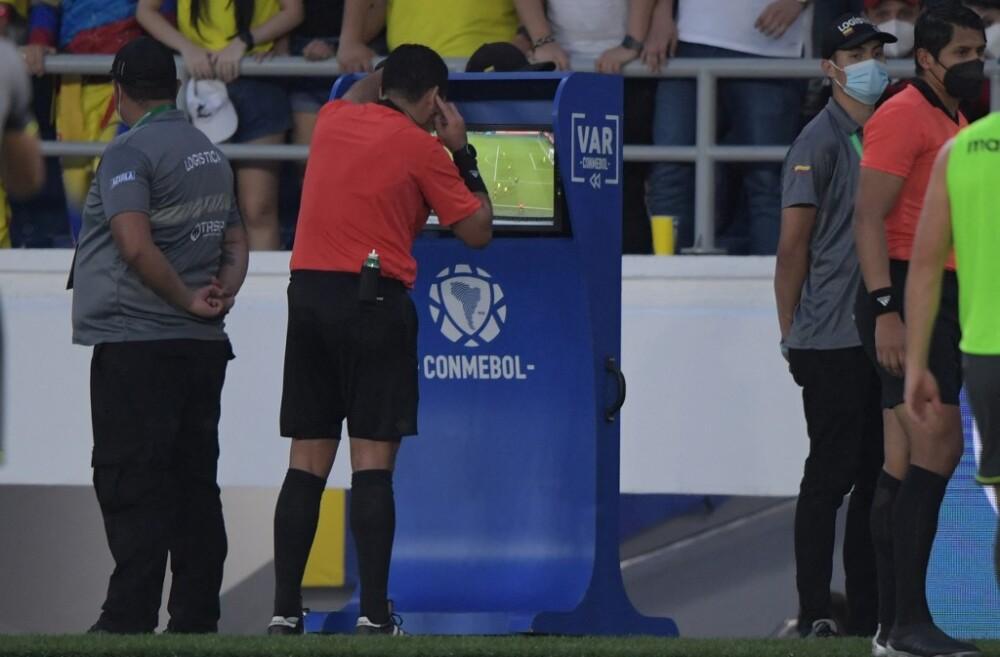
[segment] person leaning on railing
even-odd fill
[[[240,77],[240,61],[245,56],[268,57],[272,52],[275,41],[289,34],[303,19],[302,0],[235,0],[228,2],[213,0],[178,0],[177,28],[158,12],[165,0],[139,0],[138,18],[143,27],[159,41],[180,52],[192,77],[200,79],[217,79],[226,83],[229,97],[238,114],[238,126],[230,142],[247,144],[281,144],[291,125],[291,111],[286,91],[280,84],[269,79]],[[280,248],[278,208],[279,163],[272,161],[246,161],[235,166],[239,200],[252,250],[272,250]]]

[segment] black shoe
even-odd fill
[[[400,628],[403,623],[402,619],[399,615],[394,613],[392,600],[388,600],[388,622],[381,624],[373,623],[367,616],[359,616],[356,624],[355,633],[359,635],[375,635],[404,636],[407,634]]]
[[[833,619],[818,619],[812,623],[812,628],[806,638],[830,638],[840,636],[838,625]]]
[[[303,620],[301,616],[297,617],[273,616],[267,629],[267,635],[300,635],[304,633]]]
[[[872,639],[872,657],[888,657],[889,655],[887,643],[889,634],[889,629],[884,629],[880,623],[877,628],[875,636]]]
[[[948,635],[931,622],[907,627],[895,627],[890,634],[887,645],[890,655],[895,655],[899,657],[981,657],[981,653],[975,645],[954,639]]]

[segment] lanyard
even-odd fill
[[[863,148],[862,143],[856,132],[850,135],[850,140],[859,157],[863,157]]]
[[[133,129],[137,128],[146,123],[156,116],[162,113],[175,108],[174,104],[163,104],[150,110],[141,117],[132,127]]]

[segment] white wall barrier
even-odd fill
[[[628,399],[622,413],[622,492],[795,495],[807,446],[799,394],[779,354],[771,281],[773,258],[702,257],[624,257],[623,262],[623,369],[628,379]],[[5,385],[2,416],[4,461],[0,466],[0,484],[81,485],[90,483],[89,349],[70,344],[70,293],[64,289],[71,251],[0,251],[0,297],[3,307]],[[253,253],[249,278],[227,323],[237,356],[230,366],[223,398],[221,482],[225,486],[279,486],[287,464],[287,442],[277,436],[286,317],[287,253]],[[346,459],[340,460],[331,483],[348,485]]]

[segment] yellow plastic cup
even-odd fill
[[[675,255],[675,235],[676,231],[675,218],[669,215],[655,215],[651,217],[651,223],[654,255]]]

